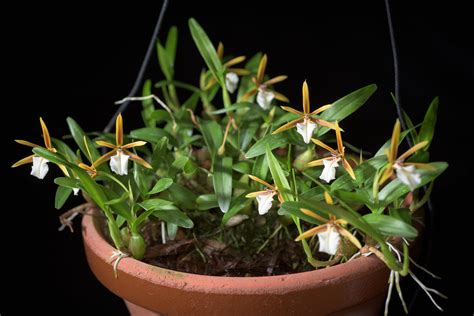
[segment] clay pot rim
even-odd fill
[[[349,262],[321,269],[310,271],[284,275],[249,277],[235,277],[200,275],[166,269],[151,265],[129,257],[122,259],[118,266],[118,279],[122,273],[163,286],[186,288],[193,291],[226,294],[230,293],[265,294],[288,292],[308,287],[323,287],[330,283],[338,283],[356,279],[362,280],[366,275],[382,269],[387,269],[384,263],[374,256],[361,256]],[[97,228],[97,221],[95,216],[83,216],[82,223],[82,233],[85,246],[103,261],[108,263],[112,274],[112,263],[110,263],[110,257],[115,250],[103,237]]]

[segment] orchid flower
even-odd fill
[[[338,122],[335,122],[335,129],[337,141],[337,150],[331,147],[316,139],[312,138],[311,140],[317,145],[329,151],[332,156],[315,160],[310,162],[306,164],[306,167],[311,167],[324,165],[324,168],[320,178],[328,183],[335,179],[336,169],[339,165],[338,163],[341,162],[343,167],[351,177],[352,179],[356,179],[354,172],[350,164],[347,160],[345,156],[345,148],[342,141],[341,130],[339,127]]]
[[[225,72],[225,82],[226,88],[230,93],[234,93],[238,86],[239,80],[239,76],[242,76],[250,74],[249,70],[242,68],[233,68],[233,66],[242,62],[247,58],[244,56],[240,56],[233,58],[223,64]],[[217,53],[218,58],[222,61],[224,56],[224,45],[220,42],[218,46]],[[211,76],[204,90],[207,90],[213,87],[217,82],[214,76]]]
[[[333,215],[329,214],[329,220],[308,209],[300,208],[301,212],[317,220],[326,223],[308,230],[297,237],[295,241],[300,241],[317,234],[319,241],[319,251],[324,252],[330,255],[335,255],[339,247],[341,236],[347,239],[359,249],[363,247],[362,246],[357,238],[356,238],[346,229],[342,226],[347,225],[347,221],[342,219],[338,219]],[[325,196],[327,204],[333,204],[332,199],[326,191]]]
[[[256,198],[258,206],[258,211],[260,215],[264,215],[271,209],[273,202],[273,198],[276,194],[278,197],[278,199],[282,204],[283,200],[281,195],[276,186],[272,185],[261,179],[252,175],[249,175],[249,178],[253,180],[262,184],[268,188],[261,191],[252,192],[246,195],[247,198]]]
[[[32,163],[32,169],[30,174],[38,178],[39,179],[43,179],[49,171],[49,168],[47,164],[49,161],[37,155],[33,154],[18,161],[10,167],[14,168],[25,164]],[[57,152],[55,148],[52,145],[51,138],[48,130],[46,125],[40,116],[40,122],[42,130],[44,143],[47,150],[53,153]],[[27,146],[35,148],[36,147],[40,147],[42,146],[23,140],[14,140],[18,143]],[[64,166],[60,165],[60,169],[67,175],[69,174]]]
[[[429,170],[433,169],[429,164],[421,163],[404,162],[408,157],[424,147],[430,142],[426,141],[423,141],[416,144],[397,158],[400,135],[400,123],[398,118],[393,129],[390,148],[385,151],[388,161],[388,165],[384,168],[386,168],[379,181],[380,186],[384,183],[393,175],[395,170],[396,175],[400,181],[409,187],[411,191],[415,190],[417,186],[421,183],[421,176],[417,169],[425,169]]]
[[[267,87],[269,86],[287,79],[287,76],[283,75],[278,76],[265,81],[265,71],[267,63],[267,55],[265,54],[262,58],[258,67],[257,76],[252,78],[252,80],[255,85],[255,87],[242,96],[242,100],[246,100],[253,95],[257,94],[256,100],[258,105],[263,109],[266,110],[270,109],[271,102],[275,99],[284,102],[289,102],[288,98],[282,94],[273,90],[271,90]]]
[[[147,168],[152,169],[151,165],[143,159],[128,150],[131,148],[145,145],[146,141],[138,141],[123,145],[123,122],[121,114],[119,114],[116,119],[116,145],[103,141],[95,141],[98,145],[113,149],[96,160],[90,168],[91,170],[82,166],[82,168],[88,171],[91,171],[104,162],[110,160],[110,166],[113,172],[119,175],[127,175],[128,171],[128,163],[129,159],[138,163]]]
[[[310,141],[314,131],[318,124],[332,129],[336,129],[335,124],[326,121],[319,118],[313,117],[331,107],[332,104],[325,105],[317,109],[310,113],[310,106],[308,86],[305,80],[302,87],[303,101],[303,113],[297,110],[290,107],[284,106],[280,107],[286,111],[295,114],[300,117],[282,126],[273,132],[272,134],[276,134],[292,128],[296,126],[298,134],[302,135],[303,139],[306,144],[310,143]]]

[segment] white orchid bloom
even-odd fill
[[[310,143],[312,135],[314,130],[317,126],[317,124],[307,118],[304,118],[303,122],[299,123],[296,124],[297,132],[302,136],[305,143],[308,144]]]
[[[339,165],[338,163],[340,159],[341,158],[328,158],[330,159],[325,159],[323,160],[324,168],[319,178],[329,183],[330,181],[335,179],[336,169]]]
[[[271,91],[264,88],[260,88],[258,89],[257,98],[256,96],[257,103],[263,110],[267,110],[271,108],[270,107],[272,101],[275,97],[275,94]]]
[[[35,156],[33,157],[32,158],[32,170],[30,174],[33,176],[37,177],[39,179],[44,179],[49,170],[49,168],[47,164],[49,161],[43,157]]]
[[[110,166],[112,171],[119,175],[127,175],[128,173],[128,161],[130,157],[131,156],[127,155],[120,151],[117,151],[117,154],[110,159]]]
[[[397,176],[400,181],[405,184],[409,187],[411,191],[415,190],[417,186],[421,183],[421,176],[417,170],[414,165],[406,165],[404,166],[399,164],[396,164],[392,167],[394,167]]]
[[[73,188],[73,192],[74,196],[77,196],[80,190],[79,188]]]
[[[239,80],[239,78],[237,74],[233,72],[228,72],[225,77],[226,81],[225,82],[227,90],[231,93],[234,93],[238,86]]]
[[[319,243],[319,250],[320,252],[324,252],[330,255],[335,255],[337,252],[340,242],[340,235],[336,228],[332,225],[328,225],[326,230],[324,232],[318,233]]]
[[[268,190],[263,192],[256,196],[257,203],[258,205],[258,209],[259,215],[263,215],[267,213],[271,209],[273,200],[273,196],[277,193],[276,192],[272,190]]]

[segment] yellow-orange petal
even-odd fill
[[[248,198],[255,198],[260,195],[263,194],[268,193],[268,190],[264,190],[260,191],[257,191],[249,193],[244,197]]]
[[[341,235],[351,242],[353,244],[359,249],[363,248],[362,247],[362,246],[357,238],[348,231],[342,227],[338,225],[335,226],[340,235]]]
[[[113,150],[105,154],[100,157],[94,162],[93,163],[91,167],[94,168],[98,167],[98,166],[107,161],[113,156],[116,154],[117,150]]]
[[[344,148],[342,140],[341,130],[337,121],[336,120],[335,124],[337,128],[335,130],[336,135],[337,143],[338,150],[341,155],[344,155]]]
[[[328,158],[322,158],[320,159],[314,160],[309,162],[305,164],[305,167],[312,167],[319,166],[323,165],[324,162],[323,161]]]
[[[222,42],[219,42],[217,50],[217,55],[220,60],[224,59],[223,58],[224,52],[224,46]]]
[[[281,106],[281,108],[285,111],[295,114],[302,117],[304,116],[304,112],[303,114],[302,112],[288,106]]]
[[[381,185],[385,183],[393,174],[394,171],[393,170],[392,164],[389,164],[384,171],[382,175],[379,180],[379,185]]]
[[[21,159],[13,164],[11,167],[11,168],[15,168],[22,165],[30,163],[32,163],[33,159],[34,155],[35,154],[31,155],[22,159]]]
[[[116,149],[117,147],[117,146],[105,141],[99,140],[97,140],[96,143],[101,146],[113,149]],[[85,143],[86,145],[86,142]]]
[[[275,190],[275,187],[267,182],[255,176],[251,175],[249,175],[249,178],[252,180],[264,185],[265,186],[273,190]]]
[[[396,160],[398,152],[398,147],[400,135],[400,123],[398,119],[397,118],[392,134],[390,149],[389,162],[393,162]]]
[[[352,179],[356,180],[356,177],[351,165],[349,163],[344,157],[342,160],[343,169],[344,168],[351,177]]]
[[[285,80],[289,77],[285,75],[279,75],[281,76],[277,76],[268,80],[263,83],[264,84],[268,86],[268,85],[272,85]]]
[[[123,142],[123,121],[121,113],[120,112],[116,119],[116,145],[118,146],[122,146]]]
[[[333,198],[331,196],[327,191],[324,191],[324,197],[327,204],[332,205],[334,204]]]
[[[244,56],[240,56],[233,58],[224,64],[224,68],[225,67],[227,68],[240,63],[244,61],[247,58]]]
[[[257,88],[253,88],[253,89],[244,94],[241,98],[242,101],[245,101],[246,100],[257,93],[258,89]]]
[[[237,74],[239,76],[245,76],[250,74],[251,72],[249,70],[242,68],[228,68],[228,72],[231,72]]]
[[[135,147],[143,146],[147,144],[147,142],[145,141],[134,141],[136,142],[129,143],[122,146],[123,149],[127,149]]]
[[[329,220],[325,218],[312,211],[308,209],[302,208],[300,208],[300,211],[306,215],[311,217],[324,223],[328,221]]]
[[[135,154],[125,149],[123,151],[128,155],[130,156],[130,159],[138,163],[144,167],[150,169],[152,169],[152,166],[146,161],[142,158]]]
[[[268,59],[266,54],[264,54],[259,64],[258,70],[257,73],[257,82],[258,84],[262,83],[264,79],[265,71]]]
[[[313,228],[299,235],[295,240],[296,241],[300,241],[309,237],[311,237],[327,229],[327,224],[325,224]]]
[[[422,163],[416,163],[409,162],[405,163],[402,164],[406,165],[412,165],[416,167],[417,169],[421,169],[429,171],[436,171],[436,168],[431,165],[432,164]]]
[[[326,110],[332,106],[332,104],[329,104],[322,106],[310,113],[311,116],[316,115]]]
[[[274,97],[277,101],[278,100],[282,102],[288,103],[289,101],[288,97],[287,97],[284,95],[276,91],[272,91],[273,95],[274,93]]]
[[[308,86],[306,80],[305,80],[303,84],[302,90],[303,104],[303,111],[305,114],[309,114],[310,112],[310,106],[309,91]]]
[[[315,144],[325,149],[335,155],[338,155],[338,152],[336,150],[317,139],[313,138],[311,138],[311,141]]]
[[[409,156],[413,154],[417,151],[421,149],[426,146],[429,142],[427,141],[423,141],[418,143],[409,149],[404,153],[396,160],[401,161],[402,161],[409,157]]]
[[[312,119],[315,123],[320,125],[323,126],[327,127],[334,130],[339,129],[341,129],[333,123],[328,121],[317,118],[312,118]],[[341,131],[343,131],[342,128]]]
[[[28,141],[22,140],[15,140],[15,142],[19,143],[19,144],[35,148],[36,147],[40,147],[39,145],[32,143]]]
[[[273,135],[282,132],[291,128],[295,127],[297,123],[301,122],[303,120],[302,118],[298,118],[298,119],[293,120],[288,123],[284,124],[284,125],[272,132]]]
[[[216,77],[211,76],[213,77],[210,77],[205,87],[204,86],[204,90],[207,90],[213,87],[217,82],[215,78]]]
[[[46,125],[41,117],[40,118],[40,122],[42,130],[44,142],[47,149],[51,149],[52,147],[50,135]]]

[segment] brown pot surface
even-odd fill
[[[346,263],[314,271],[286,275],[263,277],[219,277],[191,274],[169,270],[150,265],[131,258],[123,258],[118,266],[118,278],[115,278],[110,258],[115,249],[106,241],[97,229],[93,216],[83,216],[82,231],[87,258],[92,271],[102,284],[117,295],[130,302],[163,315],[335,315],[379,315],[386,290],[389,271],[383,263],[374,256],[358,258]]]

